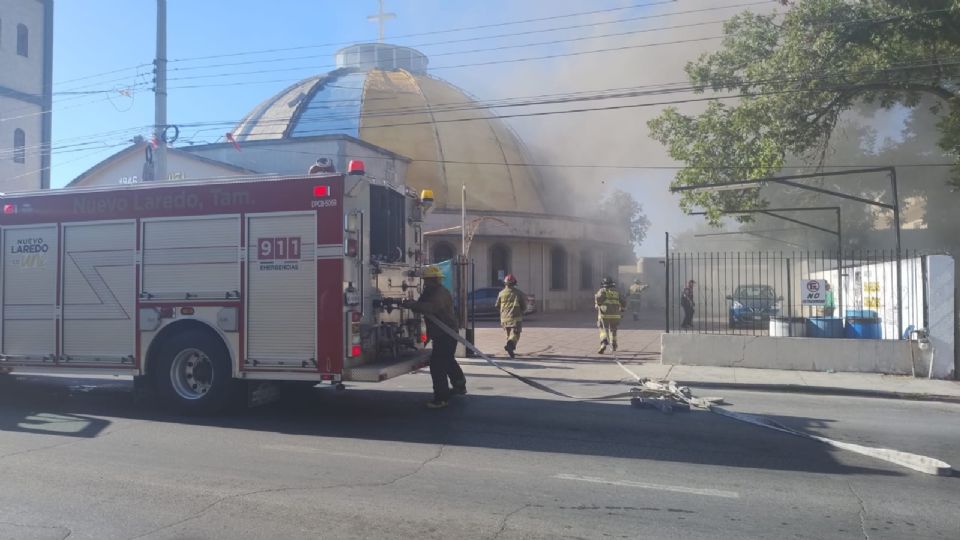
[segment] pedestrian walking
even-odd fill
[[[641,294],[649,287],[639,279],[635,279],[629,290],[628,304],[634,321],[638,321],[638,311],[641,307]]]
[[[823,308],[823,317],[833,317],[835,310],[835,300],[833,291],[831,286],[828,282],[826,285],[825,300]]]
[[[442,330],[429,317],[426,321],[427,338],[432,344],[432,348],[429,367],[433,385],[433,400],[426,404],[431,408],[442,408],[447,406],[451,395],[463,395],[467,393],[465,376],[455,357],[457,339]],[[432,315],[445,325],[455,331],[460,329],[455,315],[452,294],[442,285],[443,273],[437,266],[428,266],[422,271],[423,291],[417,301],[404,301],[403,306],[417,313]],[[448,378],[452,387],[448,386]]]
[[[617,289],[614,280],[610,277],[605,277],[602,281],[602,288],[595,294],[595,303],[598,313],[598,324],[601,339],[598,354],[603,354],[609,344],[615,352],[618,348],[617,339],[617,331],[626,302]]]
[[[527,308],[527,297],[517,286],[517,279],[510,273],[504,279],[504,288],[500,292],[496,301],[496,306],[500,314],[500,322],[506,333],[507,339],[504,349],[511,358],[515,358],[515,352],[522,330],[522,320]]]
[[[684,313],[684,317],[681,326],[682,329],[689,329],[693,327],[693,318],[695,310],[694,287],[697,283],[692,279],[687,282],[687,286],[683,289],[681,297],[681,307]]]

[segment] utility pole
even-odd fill
[[[166,0],[157,0],[156,58],[154,62],[155,66],[155,117],[154,136],[157,146],[154,157],[155,165],[155,179],[164,182],[167,178],[167,159],[165,135],[167,124],[167,79],[166,34]]]

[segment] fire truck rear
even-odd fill
[[[352,162],[348,174],[248,178],[134,185],[116,189],[53,191],[3,196],[0,220],[0,299],[0,372],[91,373],[134,376],[137,383],[149,383],[173,406],[184,412],[214,411],[264,381],[330,382],[341,386],[344,381],[378,382],[425,366],[421,319],[399,306],[404,298],[413,298],[420,286],[421,224],[432,198],[364,176],[362,163]]]

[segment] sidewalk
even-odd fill
[[[664,365],[660,363],[660,332],[656,315],[638,321],[624,320],[620,332],[618,357],[631,371],[644,378],[672,380],[695,389],[731,388],[777,392],[792,392],[939,401],[960,403],[960,381],[917,379],[905,376],[859,373],[836,373],[704,366]],[[631,378],[613,360],[611,355],[597,355],[598,336],[589,313],[581,314],[541,315],[525,323],[516,359],[509,359],[503,350],[505,336],[496,323],[485,323],[476,330],[475,341],[480,350],[496,358],[506,368],[549,385],[554,383],[569,388],[570,384],[612,384]],[[480,357],[460,360],[469,373],[490,374],[492,369]]]

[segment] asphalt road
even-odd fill
[[[94,387],[87,380],[28,380],[0,392],[0,539],[125,538],[763,538],[960,538],[960,477],[930,477],[883,462],[703,412],[667,415],[617,402],[570,403],[549,397],[485,368],[469,368],[471,394],[438,411],[424,409],[429,380],[425,374],[408,375],[378,386],[356,387],[339,394],[327,387],[308,397],[214,418],[186,419],[168,415],[154,403],[137,401],[124,380]],[[791,427],[856,443],[893,447],[960,464],[960,405],[712,390],[701,395],[723,395],[736,411],[766,414]],[[611,386],[562,386],[583,395],[609,393]]]

